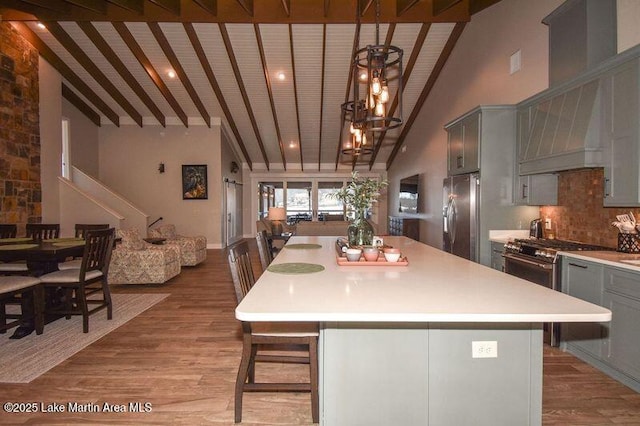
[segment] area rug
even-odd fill
[[[44,332],[41,336],[34,333],[24,338],[15,340],[8,339],[15,329],[8,330],[7,334],[0,334],[0,383],[28,383],[62,362],[81,350],[166,298],[169,294],[112,294],[113,308],[113,320],[106,320],[106,311],[101,311],[91,316],[89,320],[89,333],[82,333],[82,316],[74,316],[68,320],[62,318],[45,325]]]

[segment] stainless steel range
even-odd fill
[[[554,290],[562,291],[557,252],[562,251],[616,250],[612,248],[571,241],[544,239],[533,239],[517,239],[506,243],[504,247],[505,269],[506,273],[525,279]],[[559,346],[559,324],[545,324],[544,329],[545,342],[553,346]]]

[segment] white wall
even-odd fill
[[[62,117],[69,119],[69,156],[70,164],[78,168],[89,175],[97,178],[99,173],[98,142],[98,127],[81,112],[65,99],[63,97],[62,102]]]
[[[59,208],[59,196],[58,177],[61,173],[62,134],[61,115],[61,86],[62,80],[60,74],[46,61],[40,56],[39,61],[39,90],[40,140],[41,149],[40,153],[41,169],[42,203],[42,223],[59,223],[60,219]]]
[[[399,153],[389,171],[391,186],[389,211],[394,212],[398,210],[397,197],[393,189],[397,187],[399,179],[417,173],[422,174],[422,202],[425,212],[421,214],[421,241],[436,247],[442,247],[442,180],[446,176],[447,138],[443,125],[480,104],[514,104],[548,87],[548,28],[540,21],[548,14],[561,4],[563,0],[504,0],[475,15],[467,25],[434,87],[416,120],[405,142],[407,148],[405,153]],[[509,75],[510,55],[521,49],[521,71]]]
[[[183,125],[169,125],[165,128],[148,124],[143,128],[133,125],[123,125],[119,128],[113,125],[103,125],[99,131],[99,150],[100,164],[99,179],[114,190],[135,203],[150,216],[151,223],[159,217],[164,217],[162,223],[175,223],[178,233],[185,235],[205,235],[210,248],[221,248],[222,236],[221,232],[222,196],[222,189],[220,125],[219,121],[211,127],[192,125],[186,129]],[[181,165],[204,164],[208,166],[208,200],[182,200]],[[158,168],[160,163],[165,163],[165,173],[159,173]]]

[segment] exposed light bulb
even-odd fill
[[[361,142],[362,138],[362,133],[360,129],[356,129],[356,133],[355,131],[354,135],[356,142]]]
[[[371,87],[371,93],[375,95],[380,95],[382,91],[382,86],[378,77],[374,77],[372,80]]]
[[[364,71],[360,73],[359,76],[360,81],[366,82],[367,78],[367,73],[368,72]]]
[[[382,91],[380,95],[380,101],[385,104],[388,102],[389,98],[389,93],[388,88],[386,85],[382,87]]]
[[[367,106],[367,109],[373,109],[376,104],[376,101],[373,93],[372,92],[368,98]]]
[[[374,114],[379,117],[384,116],[385,112],[384,105],[382,102],[377,102],[375,108]]]
[[[362,139],[362,145],[366,145],[367,143],[367,139],[366,134],[367,133],[363,134]]]
[[[349,130],[351,134],[354,134],[356,130],[353,124],[353,121],[352,123],[351,121]]]

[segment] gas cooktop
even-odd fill
[[[551,262],[555,262],[558,251],[615,251],[615,248],[608,247],[572,241],[552,239],[516,239],[505,244],[505,251],[533,257]]]

